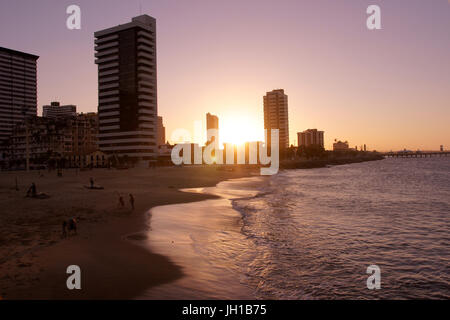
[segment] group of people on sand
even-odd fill
[[[66,221],[65,219],[62,223],[62,237],[64,238],[68,236],[71,232],[75,234],[76,236],[77,232],[77,222],[75,218],[71,218]]]
[[[133,211],[135,207],[135,201],[134,197],[130,192],[129,197],[129,202],[132,209]],[[119,202],[118,204],[119,208],[124,208],[125,206],[125,202],[123,196],[119,194]],[[90,189],[94,189],[99,188],[94,184],[94,180],[91,176],[90,181]]]
[[[134,196],[130,193],[129,196],[129,202],[132,209],[133,211],[135,207],[134,202],[135,204],[135,201]],[[119,205],[118,203],[119,208],[124,208],[125,206],[125,204],[123,196],[119,194]]]

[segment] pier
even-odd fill
[[[425,152],[418,151],[414,152],[392,152],[382,153],[383,156],[387,158],[417,158],[436,157],[446,157],[450,155],[450,151],[429,151]]]

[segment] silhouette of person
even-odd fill
[[[34,182],[33,182],[29,188],[27,192],[27,196],[36,197],[37,193],[36,190],[36,186]]]
[[[132,208],[132,210],[134,210],[134,201],[135,201],[133,196],[130,192],[129,197],[130,204]]]
[[[74,231],[75,234],[77,234],[77,223],[75,218],[71,218],[70,220],[69,218],[68,225],[68,229],[69,233],[70,231]]]
[[[93,189],[94,187],[94,181],[92,177],[90,179],[90,188]]]
[[[119,196],[119,207],[123,208],[125,206],[123,197],[121,196]]]

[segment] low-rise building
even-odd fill
[[[337,142],[333,143],[333,151],[349,151],[349,145],[347,141],[344,142],[340,141],[335,141]]]
[[[107,159],[105,155],[99,153],[97,140],[98,130],[98,119],[96,113],[87,113],[85,114],[79,114],[74,117],[53,118],[35,116],[15,125],[11,137],[3,146],[1,151],[3,160],[3,167],[12,168],[29,168],[46,166],[75,167],[93,166],[95,167],[107,165]]]
[[[50,105],[44,105],[43,107],[43,111],[42,116],[46,118],[53,118],[55,119],[71,117],[76,117],[77,115],[76,110],[76,106],[74,105],[60,105],[60,102],[51,102]]]
[[[324,131],[320,131],[316,129],[309,129],[307,130],[302,132],[298,132],[297,134],[298,138],[298,146],[301,147],[301,146],[308,147],[312,145],[318,145],[322,147],[324,147]]]

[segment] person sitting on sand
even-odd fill
[[[119,207],[123,208],[125,206],[123,197],[120,195],[119,198]]]
[[[132,210],[134,210],[134,201],[135,201],[133,196],[130,192],[129,197],[130,204],[132,208]]]
[[[36,187],[35,183],[33,182],[27,192],[27,197],[31,196],[32,197],[36,197],[37,194]]]

